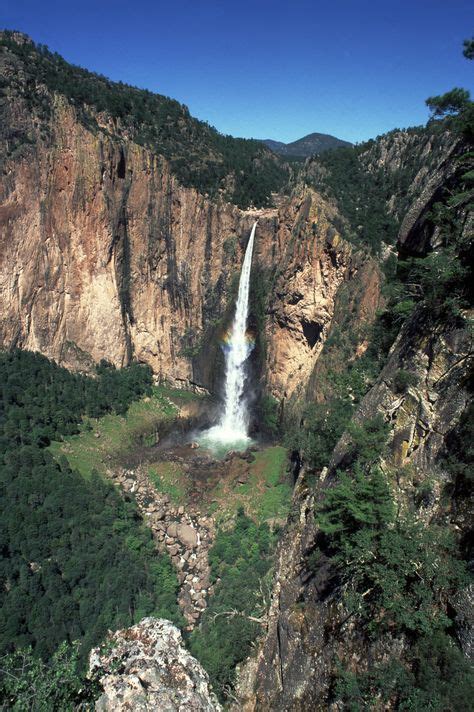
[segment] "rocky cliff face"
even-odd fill
[[[442,131],[434,126],[430,129],[395,130],[368,143],[365,150],[360,153],[359,160],[366,171],[373,173],[380,169],[392,190],[387,206],[389,212],[405,223],[401,233],[408,229],[408,215],[413,215],[421,206],[426,207],[428,196],[435,197],[440,187],[446,183],[447,174],[452,172],[453,165],[452,158],[459,153],[460,143],[449,131]],[[419,232],[417,241],[421,242]]]
[[[330,694],[338,660],[345,669],[360,674],[391,659],[402,659],[407,643],[403,636],[378,635],[376,639],[367,638],[353,617],[343,607],[340,587],[325,556],[319,556],[317,570],[310,563],[311,553],[315,550],[318,531],[315,518],[315,504],[337,477],[337,470],[350,455],[351,436],[346,432],[336,446],[331,459],[315,486],[309,484],[306,471],[302,470],[295,488],[293,506],[280,547],[267,626],[257,653],[240,672],[239,708],[249,711],[342,709]],[[417,518],[426,524],[443,522],[456,532],[462,543],[470,536],[472,502],[448,496],[456,489],[445,460],[449,439],[467,410],[472,394],[472,372],[474,358],[468,312],[464,322],[444,319],[419,306],[404,325],[390,351],[383,370],[355,413],[354,420],[361,424],[381,414],[390,427],[388,450],[380,464],[389,481],[399,511],[415,510]],[[436,246],[437,235],[426,219],[430,208],[450,179],[451,169],[446,164],[430,178],[420,196],[416,198],[400,231],[399,247],[402,255],[425,255]],[[465,655],[472,659],[473,625],[472,612],[473,596],[472,585],[457,593],[450,602],[453,631]],[[399,389],[396,377],[401,371],[410,375],[409,386]],[[464,231],[472,235],[471,220],[466,215]]]
[[[269,301],[268,316],[266,333],[268,344],[266,372],[269,385],[274,394],[281,398],[302,392],[318,359],[332,320],[336,295],[345,281],[352,280],[362,267],[348,244],[342,240],[331,224],[331,217],[336,212],[313,191],[307,189],[299,196],[294,198],[289,215],[279,212],[277,240],[279,249],[273,258],[275,274]],[[371,261],[365,258],[364,264]]]
[[[0,344],[39,351],[69,367],[86,370],[103,357],[120,367],[134,359],[150,364],[156,374],[182,382],[198,380],[213,388],[213,376],[201,364],[210,361],[206,352],[211,338],[218,339],[217,321],[224,325],[251,224],[259,218],[255,262],[270,278],[267,371],[270,388],[278,395],[289,394],[309,376],[330,323],[335,295],[340,284],[357,270],[349,249],[329,223],[334,210],[313,191],[301,189],[294,198],[282,201],[278,209],[245,212],[225,202],[211,201],[193,189],[180,187],[166,160],[132,141],[107,115],[95,115],[101,129],[85,127],[72,103],[38,85],[51,110],[46,118],[28,104],[27,92],[21,83],[21,65],[3,51],[1,71],[7,85],[13,72],[20,88],[6,89],[1,105],[2,120],[0,204]]]
[[[280,549],[266,632],[257,657],[249,663],[241,679],[241,707],[246,710],[327,710],[329,689],[337,658],[346,668],[362,672],[372,665],[400,656],[404,646],[403,640],[385,636],[368,645],[354,618],[348,617],[328,565],[321,563],[315,573],[307,560],[315,546],[317,531],[314,508],[318,490],[327,486],[323,480],[316,489],[309,486],[303,471],[295,489],[293,510]],[[472,511],[448,505],[444,493],[450,477],[439,457],[445,447],[447,437],[456,425],[470,398],[467,386],[473,363],[472,339],[467,329],[433,329],[416,314],[400,335],[380,376],[361,404],[355,419],[362,422],[381,413],[391,426],[390,449],[382,467],[390,474],[394,497],[402,508],[412,505],[418,491],[427,493],[419,507],[419,515],[426,523],[441,515],[449,517],[458,532],[468,535]],[[459,638],[467,655],[472,655],[472,591],[468,590],[452,602]],[[401,395],[394,386],[394,376],[400,368],[408,368],[416,377],[416,384]],[[329,478],[348,452],[350,439],[346,433],[337,445],[330,465]]]
[[[112,633],[100,648],[91,651],[89,674],[98,680],[103,690],[95,705],[96,710],[103,712],[116,712],[124,710],[167,712],[219,712],[221,707],[211,690],[208,676],[201,666],[186,650],[179,630],[168,621],[161,619],[145,618],[138,624],[128,629]]]

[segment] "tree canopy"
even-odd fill
[[[105,362],[100,364],[96,378],[71,373],[38,354],[15,350],[0,354],[0,498],[2,510],[0,521],[0,653],[28,648],[47,661],[62,642],[80,641],[82,660],[93,645],[99,643],[108,629],[133,624],[146,615],[155,614],[180,621],[176,599],[177,579],[168,556],[157,556],[149,528],[145,527],[133,502],[124,500],[113,486],[94,473],[86,481],[64,461],[56,462],[46,448],[50,441],[78,431],[82,413],[122,412],[132,400],[149,391],[151,384],[151,369],[137,365],[118,371]]]

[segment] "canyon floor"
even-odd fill
[[[152,395],[134,403],[124,416],[108,415],[99,419],[85,418],[80,434],[52,444],[50,449],[56,457],[65,456],[72,467],[87,478],[94,469],[99,475],[112,480],[126,495],[135,499],[145,522],[151,529],[157,549],[168,553],[176,569],[180,585],[179,604],[189,632],[194,628],[214,591],[208,556],[218,527],[227,527],[240,507],[258,523],[267,522],[272,528],[284,525],[291,500],[292,478],[285,448],[277,444],[257,441],[245,452],[231,452],[219,459],[211,452],[197,446],[194,437],[198,427],[208,423],[215,406],[211,398],[159,385],[155,387]]]

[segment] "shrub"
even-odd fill
[[[352,458],[360,463],[365,464],[372,463],[378,460],[383,453],[386,447],[386,443],[389,432],[389,425],[384,420],[380,413],[373,418],[366,421],[360,424],[355,422],[349,424],[348,429],[352,442],[351,452]]]
[[[377,707],[382,703],[385,709],[406,710],[412,712],[424,712],[429,709],[438,712],[455,712],[466,708],[466,701],[474,698],[474,672],[469,662],[451,638],[444,633],[438,632],[432,635],[422,637],[407,653],[407,660],[405,665],[398,660],[391,660],[387,663],[373,666],[366,672],[357,674],[343,668],[339,661],[336,665],[336,678],[333,699],[344,704],[344,708],[353,712],[360,712]]]
[[[418,382],[418,377],[413,373],[403,369],[399,369],[395,374],[393,379],[393,383],[396,393],[403,394],[401,393],[406,393],[409,388],[416,385]]]
[[[315,469],[322,469],[328,462],[333,449],[339,438],[342,434],[353,410],[352,403],[336,398],[324,404],[313,403],[308,405],[299,419],[292,417],[286,421],[284,439],[285,444],[289,449],[301,451],[306,462]]]
[[[29,710],[37,712],[63,712],[75,709],[79,703],[87,710],[100,691],[96,681],[86,678],[81,671],[77,644],[71,645],[63,642],[47,664],[33,655],[32,649],[20,650],[6,656],[0,662],[0,699],[11,710],[19,712]]]
[[[273,396],[264,394],[261,398],[257,411],[259,426],[262,431],[267,433],[274,438],[278,434],[280,417],[279,416],[279,402]]]

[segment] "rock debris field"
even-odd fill
[[[191,631],[197,623],[202,613],[206,609],[208,596],[213,594],[213,587],[211,583],[208,553],[215,536],[215,525],[213,519],[188,506],[174,506],[168,495],[159,493],[150,481],[146,473],[139,468],[135,470],[125,470],[115,474],[114,479],[124,491],[133,495],[147,525],[151,528],[158,551],[167,551],[177,572],[180,588],[178,602],[187,623],[186,630]]]

